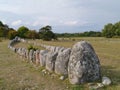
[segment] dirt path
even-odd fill
[[[69,83],[65,81],[60,81],[57,77],[53,78],[52,79],[50,75],[44,75],[43,77],[43,73],[40,71],[41,70],[32,66],[34,65],[31,65],[31,64],[24,61],[22,61],[22,60],[19,56],[9,49],[7,48],[8,42],[9,41],[2,41],[4,42],[0,42],[0,90],[71,90],[67,88],[69,87],[67,86],[71,86],[67,84]]]

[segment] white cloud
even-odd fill
[[[17,26],[21,24],[23,22],[20,20],[16,20],[18,21],[14,21],[10,24],[13,26]]]
[[[40,25],[40,21],[37,21],[33,22],[32,26],[36,26]]]
[[[78,21],[68,21],[64,23],[66,25],[73,26],[78,24]]]
[[[70,26],[74,26],[78,24],[78,21],[64,21],[60,20],[59,22],[64,25]]]

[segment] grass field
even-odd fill
[[[27,63],[24,61],[13,52],[7,48],[8,40],[3,40],[5,41],[0,42],[0,90],[85,90],[83,89],[88,90],[87,85],[76,86],[72,85],[69,84],[68,80],[62,81],[59,80],[58,77],[54,77],[57,79],[52,79],[49,75],[43,76],[41,72],[40,73],[40,68],[34,66],[29,63]],[[109,39],[103,38],[94,38],[88,37],[90,38],[73,38],[56,41],[50,41],[44,42],[46,41],[36,40],[32,42],[34,42],[57,46],[72,47],[73,44],[79,41],[84,40],[85,40],[91,43],[93,46],[96,52],[99,57],[101,65],[102,70],[102,75],[110,77],[112,81],[112,85],[111,85],[107,87],[103,88],[103,90],[120,90],[120,39],[118,38]],[[15,46],[17,47],[21,46],[23,47],[27,47],[26,44],[20,43],[19,43]]]

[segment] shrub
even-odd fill
[[[31,45],[29,45],[28,48],[29,52],[31,49],[35,51],[39,48],[34,47]]]

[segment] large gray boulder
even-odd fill
[[[47,54],[46,61],[46,69],[51,72],[53,72],[55,68],[55,64],[56,58],[58,54],[57,52],[50,52]]]
[[[64,50],[60,52],[59,51],[55,64],[55,73],[62,75],[63,75],[67,76],[68,74],[68,63],[70,56],[71,49],[69,48],[68,48]]]
[[[71,53],[69,62],[68,67],[68,72],[69,80],[71,84],[78,84],[91,81],[95,81],[101,78],[100,67],[100,63],[98,57],[95,52],[93,48],[89,43],[85,41],[83,41],[76,43],[73,47]]]
[[[40,64],[42,67],[46,65],[46,59],[48,51],[49,50],[41,50],[39,56],[40,60]]]

